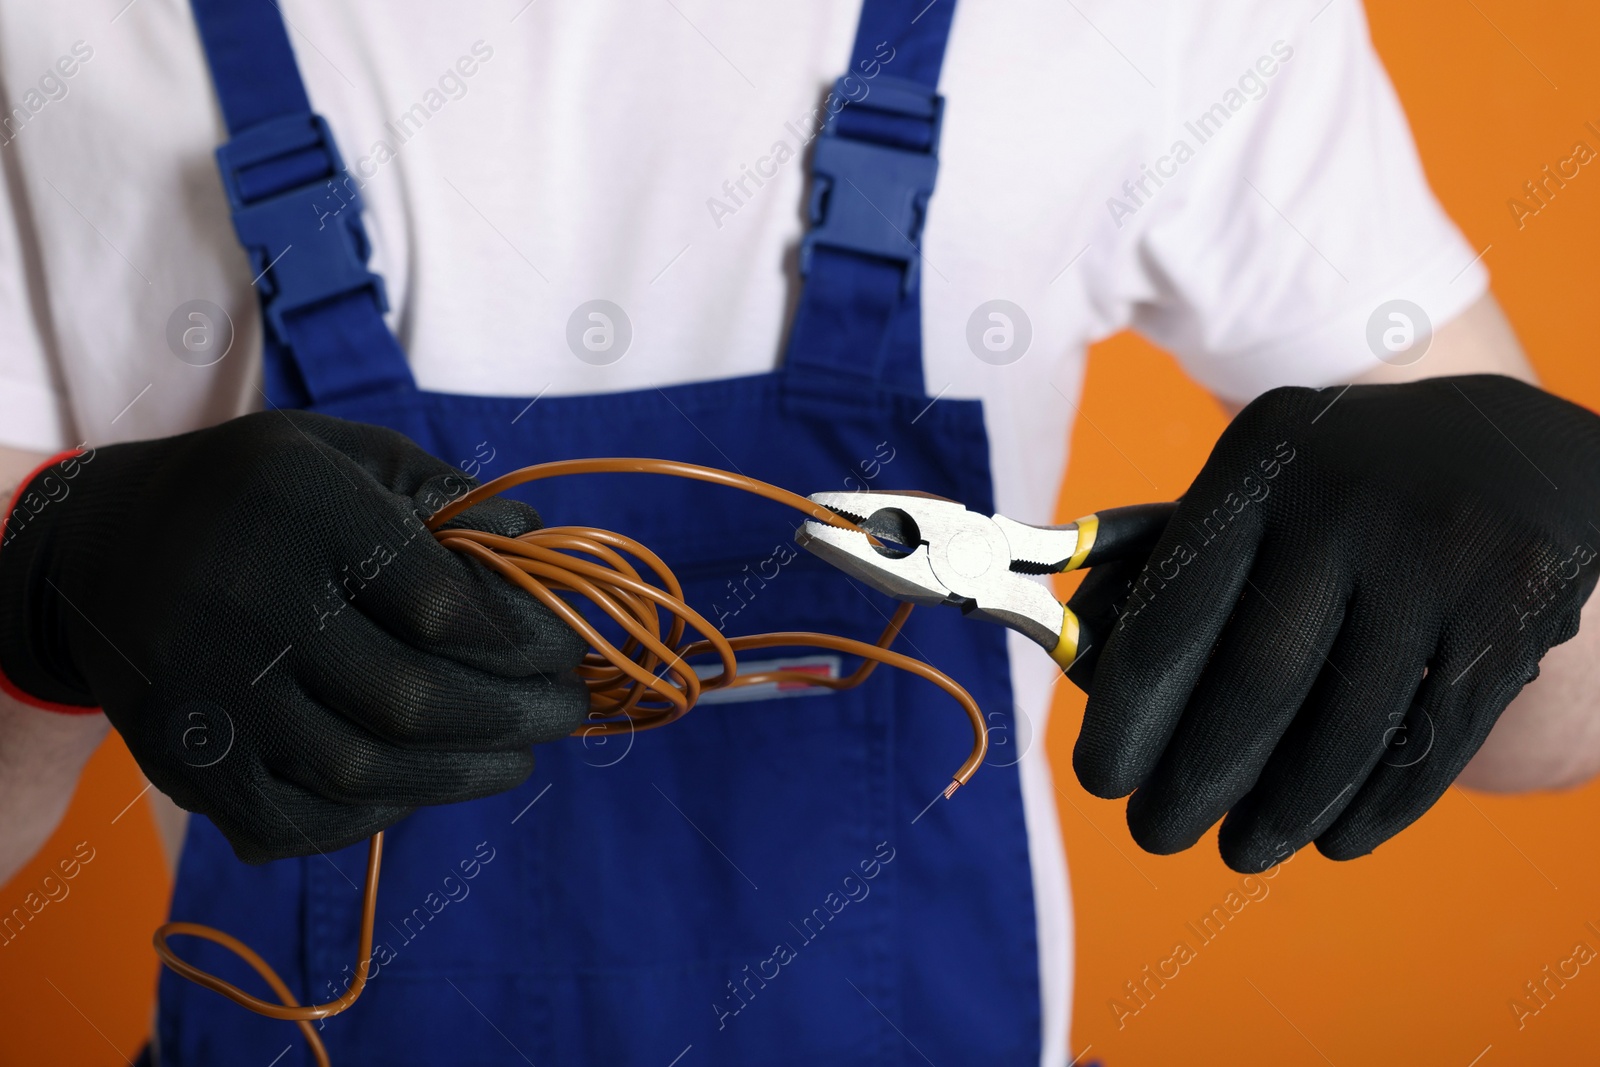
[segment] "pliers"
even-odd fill
[[[1033,576],[1062,573],[1151,551],[1175,509],[1171,503],[1133,505],[1092,514],[1064,526],[1034,526],[996,515],[971,511],[959,502],[922,493],[869,491],[816,492],[807,499],[857,524],[864,533],[808,519],[796,533],[796,543],[879,591],[912,604],[951,604],[968,616],[1000,623],[1025,635],[1043,647],[1064,672],[1102,636],[1089,632],[1078,616]]]

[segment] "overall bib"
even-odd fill
[[[1032,885],[1017,766],[987,765],[952,800],[934,802],[971,745],[969,722],[942,692],[888,668],[855,690],[705,704],[665,729],[604,740],[571,738],[538,748],[534,776],[516,791],[469,803],[420,810],[388,832],[376,925],[375,971],[361,1000],[320,1030],[335,1064],[576,1065],[1030,1065],[1040,1058],[1040,1000]],[[839,111],[816,141],[803,291],[783,365],[774,373],[625,393],[538,399],[421,392],[383,318],[383,282],[368,271],[358,203],[325,123],[311,111],[277,7],[268,0],[192,0],[230,140],[217,154],[240,238],[262,276],[265,376],[270,402],[391,427],[482,478],[538,461],[594,456],[655,456],[729,468],[803,492],[862,486],[919,489],[994,509],[981,402],[924,396],[915,239],[934,179],[941,100],[935,92],[953,4],[866,0],[850,67],[858,76],[894,48],[893,72],[871,77],[869,94]],[[688,600],[731,634],[814,629],[873,640],[894,605],[793,547],[794,513],[730,489],[666,478],[597,474],[523,487],[546,521],[613,528],[651,545],[683,579]],[[306,1003],[341,993],[353,974],[365,846],[257,867],[240,864],[211,822],[195,816],[185,845],[171,916],[215,925],[258,949]],[[157,1049],[163,1067],[311,1062],[293,1026],[261,1018],[163,972]],[[932,661],[967,686],[997,727],[1013,708],[1004,631],[939,609],[916,612],[897,647]],[[260,980],[214,946],[189,940],[181,948],[199,965],[253,990]],[[569,358],[558,335],[527,358]],[[835,658],[796,651],[814,670],[841,670]]]

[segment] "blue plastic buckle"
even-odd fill
[[[302,114],[273,119],[239,133],[215,152],[236,231],[248,253],[262,293],[265,323],[280,345],[289,343],[284,317],[291,313],[361,289],[370,290],[381,314],[389,309],[382,277],[366,269],[371,247],[361,221],[362,200],[344,165],[326,121],[317,114]]]
[[[802,240],[800,259],[801,274],[809,272],[813,249],[820,245],[902,263],[905,270],[904,289],[910,292],[918,277],[921,232],[938,171],[938,152],[944,101],[938,93],[918,83],[884,75],[868,83],[869,94],[854,102],[846,94],[846,77],[835,82],[834,96],[847,102],[829,116],[815,146],[811,168],[813,184],[809,206],[810,228]],[[928,124],[928,148],[924,151],[843,136],[838,129],[838,115],[847,108],[859,109],[865,121],[873,111],[898,119],[922,120]]]

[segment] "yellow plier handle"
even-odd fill
[[[1109,562],[1127,560],[1146,555],[1154,548],[1176,508],[1175,502],[1161,502],[1126,506],[1093,513],[1075,521],[1079,537],[1076,552],[1054,573],[1064,573]],[[1085,623],[1071,608],[1064,605],[1063,624],[1056,647],[1050,652],[1052,658],[1064,672],[1069,670],[1081,654],[1103,638],[1094,625]]]

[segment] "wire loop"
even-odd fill
[[[684,600],[683,587],[666,563],[643,544],[620,533],[584,526],[548,527],[512,538],[444,524],[470,507],[515,486],[544,478],[591,473],[646,473],[686,478],[740,489],[801,511],[810,519],[865,533],[850,521],[792,492],[740,474],[674,461],[639,458],[602,458],[551,462],[522,468],[478,487],[434,514],[426,524],[442,546],[477,560],[538,600],[587,641],[591,648],[577,672],[590,691],[589,721],[573,735],[584,737],[634,732],[667,725],[687,714],[706,691],[776,683],[847,689],[862,683],[880,663],[911,673],[941,688],[961,706],[974,730],[974,745],[943,794],[947,798],[970,779],[987,753],[987,729],[979,706],[961,685],[928,663],[890,650],[913,607],[902,603],[875,643],[812,632],[781,632],[729,638]],[[300,1005],[282,978],[258,954],[232,936],[204,924],[168,921],[154,932],[154,949],[166,967],[262,1016],[297,1022],[320,1067],[330,1067],[327,1053],[312,1023],[347,1010],[363,992],[369,972],[384,833],[371,836],[355,978],[342,996],[322,1004]],[[262,1000],[180,958],[167,941],[173,936],[198,936],[231,950],[262,976],[282,1003]],[[776,647],[813,647],[860,657],[861,663],[847,676],[836,678],[782,669],[739,674],[737,656],[739,652]],[[627,634],[620,647],[609,639],[569,601],[582,597]],[[714,654],[721,672],[703,679],[687,661]]]

